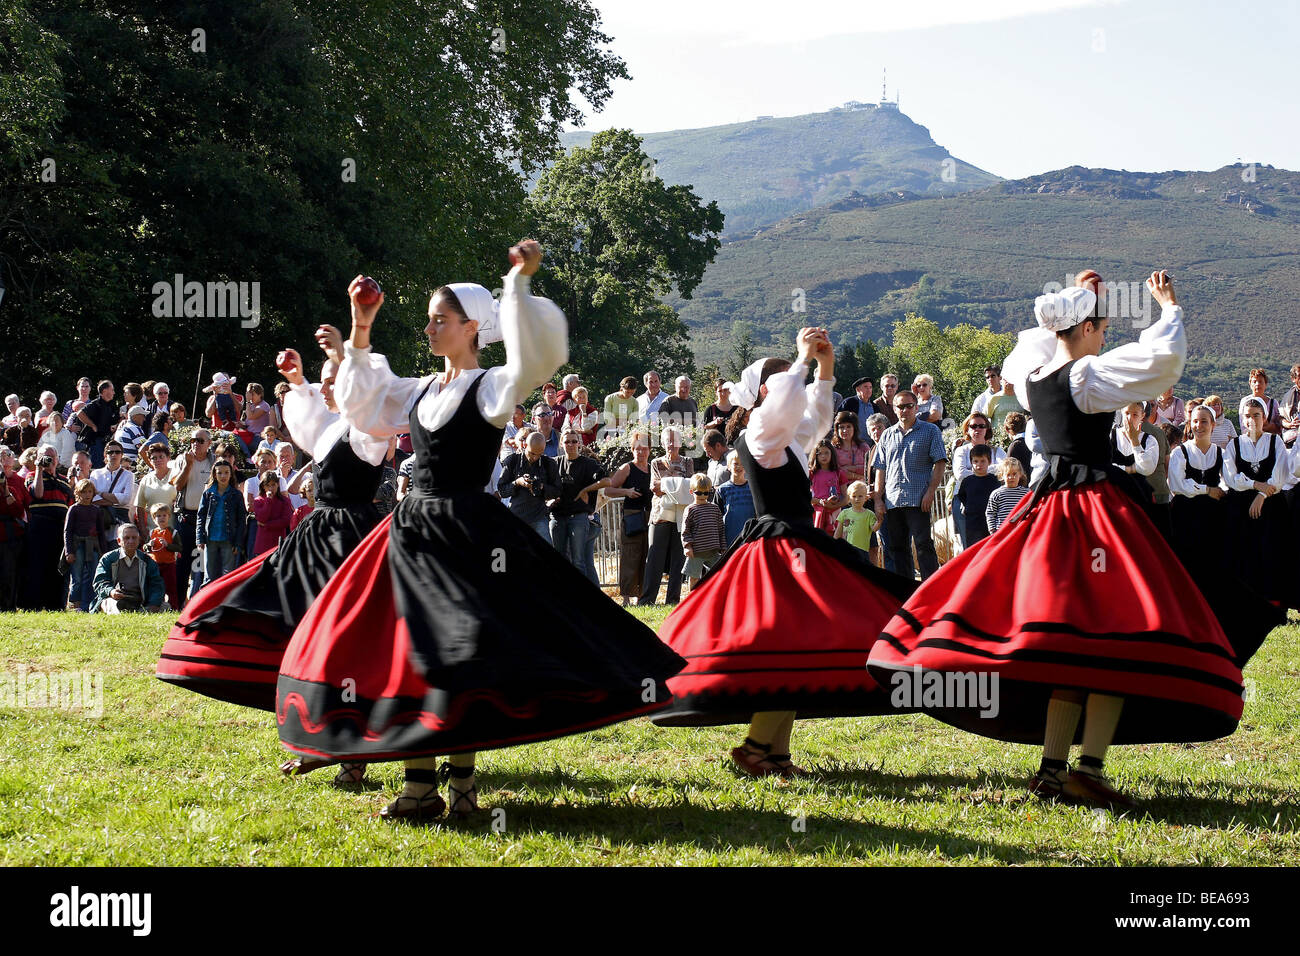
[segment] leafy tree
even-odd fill
[[[659,300],[672,291],[688,300],[719,248],[723,217],[714,201],[704,206],[688,186],[667,186],[653,171],[653,162],[642,151],[639,138],[626,129],[597,133],[588,147],[576,147],[543,173],[527,202],[532,232],[547,249],[546,262],[536,286],[563,308],[570,322],[571,364],[587,381],[611,383],[654,367],[663,375],[694,370],[687,329],[675,310]]]
[[[598,110],[625,66],[603,48],[609,41],[589,0],[483,0],[474,4],[407,0],[344,6],[322,0],[7,0],[0,22],[0,270],[8,290],[0,309],[14,389],[26,394],[48,386],[65,395],[77,376],[169,379],[183,402],[200,360],[247,380],[272,377],[270,356],[287,343],[305,349],[320,321],[346,322],[346,282],[360,271],[378,276],[388,292],[387,317],[375,336],[399,373],[419,371],[432,361],[419,336],[430,291],[443,282],[468,280],[494,287],[507,267],[503,250],[524,232],[524,174],[553,153],[561,125],[583,118],[573,89]],[[154,317],[154,288],[179,273],[188,281],[259,283],[261,324],[244,329],[237,318]]]
[[[754,341],[753,327],[748,322],[736,321],[732,327],[733,352],[727,363],[728,373],[733,380],[738,380],[743,370],[757,359],[757,353]]]
[[[944,329],[921,315],[909,313],[905,319],[894,324],[892,343],[884,352],[888,370],[900,375],[900,389],[908,389],[917,374],[926,373],[934,378],[934,390],[944,401],[946,416],[960,421],[968,411],[976,396],[986,388],[982,369],[991,364],[999,364],[1015,345],[1015,335],[963,324]]]

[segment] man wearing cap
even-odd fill
[[[871,402],[875,384],[871,377],[860,377],[851,384],[855,394],[846,399],[837,410],[845,411],[855,414],[858,419],[858,441],[865,441],[870,445],[874,445],[867,430],[867,419],[876,412]]]
[[[146,408],[141,405],[135,405],[128,410],[126,419],[118,428],[114,437],[116,441],[122,448],[126,464],[133,469],[138,459],[139,450],[146,436],[145,426],[147,421],[148,415]]]
[[[545,403],[539,403],[533,407],[533,420],[535,428],[542,434],[545,444],[543,453],[548,457],[557,457],[560,453],[560,438],[559,431],[554,428],[555,421],[553,408]]]

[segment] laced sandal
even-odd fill
[[[405,783],[418,783],[431,785],[431,790],[419,797],[401,794],[380,811],[380,817],[388,820],[405,819],[434,819],[441,816],[446,810],[446,803],[437,792],[438,774],[433,770],[407,768],[404,774]]]
[[[334,785],[343,786],[358,785],[364,782],[367,764],[363,762],[351,762],[345,761],[339,763],[339,769],[333,781]]]
[[[466,790],[460,789],[456,784],[455,780],[462,780],[474,776],[475,767],[458,767],[443,762],[438,773],[439,781],[447,783],[450,802],[448,813],[449,817],[461,819],[471,816],[479,811],[477,799],[478,790],[475,782]]]
[[[811,772],[792,763],[790,754],[770,754],[764,762],[775,768],[775,772],[784,778],[795,778],[812,776]]]
[[[1028,791],[1038,798],[1049,801],[1055,801],[1062,797],[1064,779],[1063,775],[1047,770],[1040,769],[1030,781],[1027,786]]]
[[[747,736],[742,745],[731,750],[730,754],[737,769],[744,775],[755,777],[767,776],[779,772],[768,761],[770,750],[770,745],[760,744]]]
[[[280,766],[280,772],[286,776],[300,776],[326,766],[334,765],[337,761],[324,758],[296,757],[288,760]]]

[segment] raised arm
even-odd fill
[[[766,383],[767,393],[761,405],[753,410],[746,428],[747,447],[761,466],[768,468],[779,467],[784,458],[786,448],[792,444],[800,449],[805,460],[822,436],[829,432],[833,419],[833,380],[834,354],[824,329],[806,328],[799,333],[799,357],[789,370],[769,376]],[[813,383],[804,387],[808,362],[817,361],[817,376]]]
[[[536,270],[536,262],[528,260],[514,266],[505,278],[499,317],[506,356],[506,365],[487,370],[478,393],[478,406],[486,421],[496,426],[503,426],[510,418],[517,403],[550,377],[568,358],[567,321],[562,311],[552,301],[531,294],[529,266]],[[540,248],[535,261],[540,263]]]

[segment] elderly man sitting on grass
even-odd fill
[[[113,614],[141,610],[153,612],[162,610],[166,603],[164,583],[157,565],[150,556],[139,550],[140,534],[134,525],[128,523],[118,527],[119,548],[109,551],[101,557],[93,581],[95,598],[90,610]]]

